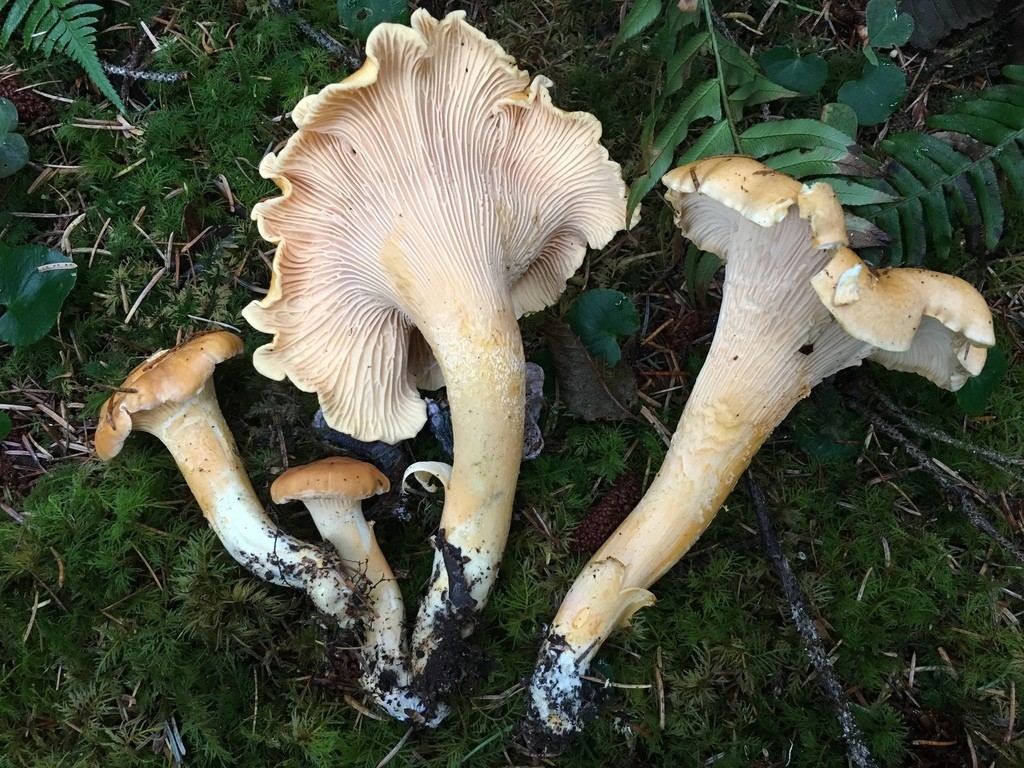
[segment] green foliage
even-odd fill
[[[870,0],[866,6],[867,42],[863,52],[866,60],[860,78],[844,83],[839,89],[837,95],[838,101],[852,107],[861,125],[875,125],[887,119],[902,102],[906,92],[906,78],[899,66],[885,58],[880,58],[874,49],[897,47],[907,43],[913,30],[914,20],[907,14],[898,12],[896,0]]]
[[[374,27],[381,23],[408,23],[409,17],[408,3],[403,0],[337,0],[337,11],[342,24],[361,40],[365,40]]]
[[[790,46],[775,46],[764,51],[757,58],[758,63],[762,68],[768,78],[788,89],[799,92],[804,95],[814,95],[823,87],[828,75],[827,63],[816,52],[801,57]]]
[[[984,411],[996,389],[1000,387],[1009,368],[1009,362],[1005,354],[998,348],[991,348],[988,353],[985,365],[981,373],[968,379],[964,385],[956,394],[957,401],[963,411],[970,415],[978,415]]]
[[[639,326],[639,314],[631,299],[620,291],[603,288],[596,288],[583,292],[573,303],[565,316],[565,321],[583,342],[591,355],[602,360],[610,366],[615,366],[621,357],[621,351],[617,342],[618,338],[634,334]]]
[[[897,0],[870,0],[866,7],[866,19],[868,42],[872,48],[889,48],[902,46],[908,42],[914,30],[914,20],[909,14],[900,12],[898,8]],[[870,61],[873,57],[874,51],[868,57]]]
[[[21,135],[15,132],[18,122],[18,114],[15,105],[7,99],[0,97],[0,178],[10,176],[22,168],[28,162],[29,152],[27,143]]]
[[[906,92],[906,78],[899,66],[886,59],[878,59],[875,63],[867,62],[859,79],[846,82],[839,88],[837,96],[838,101],[852,107],[860,124],[867,126],[876,125],[886,120],[902,102]]]
[[[6,46],[17,28],[22,27],[24,45],[49,57],[53,52],[64,53],[81,66],[89,78],[120,112],[126,111],[124,105],[104,72],[96,51],[96,13],[104,10],[98,5],[68,0],[0,0],[0,13],[7,9],[6,17],[0,30],[0,45]]]
[[[326,660],[340,640],[321,629],[303,597],[256,581],[221,550],[168,458],[149,437],[138,435],[110,467],[59,453],[62,432],[34,410],[17,413],[13,440],[26,436],[57,455],[28,498],[7,487],[9,456],[0,456],[0,500],[26,517],[21,525],[0,510],[0,765],[167,765],[170,733],[180,732],[187,765],[372,766],[383,760],[408,728],[362,716],[344,698],[360,699],[349,667]],[[79,265],[77,286],[63,303],[61,329],[30,347],[0,350],[0,379],[35,395],[44,387],[74,427],[91,427],[100,402],[142,356],[214,321],[237,325],[239,311],[267,281],[266,251],[247,215],[252,203],[277,191],[256,169],[262,155],[292,132],[285,112],[303,95],[345,76],[344,68],[263,2],[183,4],[175,18],[174,39],[152,53],[151,70],[189,70],[187,84],[133,84],[133,96],[154,106],[132,119],[141,133],[82,129],[80,119],[94,116],[88,102],[69,103],[58,127],[32,138],[37,163],[76,164],[27,194],[24,173],[6,182],[7,208],[48,216],[7,221],[9,243],[54,237],[51,215],[83,200],[88,217],[68,235]],[[791,421],[754,460],[769,475],[786,547],[849,689],[866,705],[857,716],[883,765],[930,764],[921,721],[948,712],[952,734],[973,733],[980,763],[1020,764],[1020,744],[1003,745],[1012,690],[1022,691],[1023,638],[1003,612],[1020,613],[1015,573],[889,446],[870,441],[857,460],[802,453]],[[764,764],[840,768],[847,765],[837,725],[822,698],[752,525],[752,513],[739,490],[691,552],[654,587],[660,601],[610,638],[597,660],[631,689],[608,688],[597,718],[557,765]],[[696,145],[736,152],[735,138],[764,149],[766,159],[835,182],[861,213],[901,198],[883,176],[888,155],[857,145],[848,110],[830,103],[818,122],[763,121],[760,107],[724,108],[717,70],[746,61],[712,45],[706,21],[691,13],[669,37],[658,20],[676,18],[676,2],[662,1],[649,38],[594,45],[594,19],[617,25],[620,2],[535,4],[516,0],[489,8],[486,30],[525,63],[556,81],[559,106],[599,112],[612,158],[639,168],[693,86],[710,82],[695,113],[714,103],[719,117],[684,118],[665,138],[669,160]],[[514,759],[514,726],[525,705],[518,684],[531,669],[539,638],[583,561],[567,551],[570,531],[611,480],[628,470],[649,483],[664,454],[664,443],[645,422],[582,423],[552,394],[544,419],[547,450],[522,468],[510,541],[497,586],[475,635],[491,665],[479,687],[457,698],[442,728],[414,731],[390,764],[435,767],[501,765]],[[259,493],[281,466],[323,454],[307,427],[315,401],[288,384],[264,380],[243,359],[223,366],[217,383],[226,415]],[[652,290],[650,302],[677,289],[680,272],[661,272],[667,218],[648,205],[641,223],[619,247],[592,261],[591,281],[635,245],[644,257],[616,274],[623,292]],[[409,523],[379,518],[376,532],[411,599],[427,578],[437,501]],[[979,420],[966,420],[972,442],[1021,453],[1020,372],[1012,365]],[[27,82],[50,82],[46,90],[71,97],[70,63],[12,49]],[[806,419],[839,444],[866,446],[867,426],[808,401]],[[903,386],[910,405],[952,432],[964,427],[949,394]],[[668,426],[676,419],[684,393],[657,393],[661,379],[644,379],[645,406]],[[1013,296],[1020,260],[992,259],[993,294]],[[645,117],[666,82],[675,84],[641,153],[635,150]],[[979,477],[979,460],[935,445],[934,455],[966,476]],[[107,4],[110,26],[138,26],[138,4]],[[682,269],[705,284],[716,263],[694,252]],[[807,115],[818,99],[773,102],[772,114]],[[336,19],[334,2],[300,4],[321,26]],[[784,40],[805,57],[829,47],[796,33]],[[1013,502],[1013,481],[992,470],[980,479]],[[125,324],[126,311],[163,266],[168,252],[171,266]],[[316,535],[300,512],[281,508],[282,527]],[[528,350],[540,345],[538,319],[522,324]],[[700,349],[680,354],[679,367],[692,374]],[[666,62],[698,35],[699,51]],[[5,386],[4,402],[34,404]],[[436,450],[421,440],[410,448],[418,458]],[[654,82],[650,96],[623,83]],[[912,687],[906,679],[914,653],[918,670]],[[769,23],[762,44],[780,42]],[[734,69],[729,95],[744,84]]]
[[[48,332],[55,322],[62,304],[74,285],[78,266],[58,252],[41,246],[9,246],[0,242],[0,342],[22,347],[36,341]]]

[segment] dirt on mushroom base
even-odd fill
[[[571,657],[564,652],[570,647],[564,635],[553,635],[549,640],[549,646],[554,653],[547,655],[536,667],[545,682],[543,689],[544,697],[550,712],[563,713],[575,713],[578,721],[575,728],[558,732],[548,728],[531,727],[547,720],[545,713],[530,711],[530,717],[520,722],[517,729],[517,740],[531,756],[561,755],[571,745],[574,732],[596,718],[607,696],[607,690],[588,680],[581,680],[573,670],[558,670],[558,665]],[[578,680],[579,688],[573,685]]]
[[[440,530],[433,538],[434,547],[441,553],[447,576],[448,587],[444,595],[445,612],[436,616],[431,637],[432,649],[417,648],[413,650],[414,659],[428,657],[426,665],[414,678],[411,687],[427,701],[436,702],[451,691],[474,686],[486,679],[492,665],[479,647],[463,636],[472,634],[477,622],[477,602],[471,595],[472,584],[466,579],[464,567],[466,562],[461,549],[447,541],[444,530]],[[430,580],[434,583],[439,575],[435,572]]]

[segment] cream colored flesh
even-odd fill
[[[305,590],[320,611],[335,618],[342,626],[351,623],[348,613],[353,592],[339,562],[320,549],[281,532],[265,512],[243,468],[233,439],[217,403],[212,382],[208,382],[190,399],[181,403],[169,403],[151,410],[132,414],[132,429],[152,434],[163,443],[174,459],[208,522],[232,557],[259,578],[272,583]]]
[[[506,300],[487,312],[478,311],[471,305],[458,306],[449,323],[420,325],[444,374],[451,411],[455,452],[438,533],[451,549],[459,552],[463,570],[461,577],[477,612],[483,607],[494,583],[509,530],[516,481],[521,460],[525,402],[525,363],[519,329],[510,303]],[[451,594],[460,594],[462,583],[453,592],[441,547],[435,554],[431,585],[422,603],[413,632],[413,671],[422,672],[429,663],[437,641],[436,625],[460,612],[463,635],[471,633],[472,623],[466,623],[462,606],[451,606]]]

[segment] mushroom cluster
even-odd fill
[[[908,268],[873,269],[848,248],[842,208],[827,183],[806,186],[745,156],[713,157],[675,169],[663,177],[678,227],[691,242],[726,261],[721,309],[710,351],[689,396],[662,466],[638,505],[582,569],[560,606],[543,644],[531,679],[524,739],[538,753],[558,752],[583,723],[582,679],[601,644],[636,611],[655,602],[649,588],[674,565],[708,526],[759,448],[799,400],[824,378],[869,358],[891,369],[916,372],[944,389],[955,390],[981,371],[994,338],[992,316],[982,296],[964,280],[927,270]]]
[[[409,469],[421,483],[438,476],[446,490],[430,584],[409,637],[401,592],[360,505],[360,499],[387,489],[384,476],[334,459],[284,473],[270,490],[276,502],[303,500],[329,546],[319,547],[288,538],[270,522],[245,476],[207,380],[217,360],[241,350],[241,342],[228,334],[210,334],[144,364],[139,371],[173,359],[206,374],[184,416],[176,393],[169,427],[142,412],[137,371],[104,409],[104,424],[122,440],[131,424],[159,435],[170,448],[211,524],[237,560],[271,582],[303,587],[340,626],[362,626],[362,685],[381,708],[398,719],[434,726],[447,711],[441,698],[465,676],[465,643],[495,581],[508,533],[527,417],[525,359],[517,319],[556,301],[589,248],[600,248],[628,224],[622,172],[600,143],[601,125],[590,113],[561,111],[551,103],[547,78],[530,79],[498,45],[468,24],[462,11],[438,20],[419,9],[409,25],[379,24],[368,37],[365,65],[345,79],[301,100],[291,113],[297,130],[279,151],[263,158],[259,173],[279,185],[281,195],[255,205],[253,215],[262,236],[277,245],[267,296],[242,311],[251,326],[274,337],[252,356],[257,371],[318,395],[325,424],[358,440],[396,442],[417,435],[428,414],[417,389],[446,387],[454,446],[452,465],[418,464]],[[102,430],[97,436],[97,453],[105,459],[115,454]],[[209,467],[196,441],[221,457]],[[262,568],[271,557],[278,571]]]
[[[336,456],[282,472],[269,489],[274,503],[303,502],[324,542],[304,542],[279,530],[251,485],[216,399],[212,378],[215,365],[242,352],[242,340],[226,331],[203,334],[141,363],[103,407],[94,445],[100,459],[113,459],[132,429],[152,433],[169,449],[210,525],[234,558],[260,579],[303,590],[335,625],[359,634],[362,686],[381,709],[398,719],[434,727],[447,712],[444,697],[465,675],[466,642],[495,582],[510,523],[523,446],[527,381],[518,317],[554,303],[586,254],[629,226],[622,173],[599,142],[601,126],[592,115],[553,107],[545,77],[530,79],[499,46],[469,25],[460,11],[438,20],[419,9],[407,26],[382,23],[367,38],[365,64],[348,78],[300,101],[291,113],[297,130],[279,151],[265,156],[259,171],[282,191],[252,209],[261,235],[277,246],[267,295],[242,311],[250,326],[273,336],[252,358],[258,372],[317,395],[326,424],[359,440],[395,443],[418,434],[428,415],[418,389],[446,386],[454,447],[452,464],[416,462],[403,477],[445,492],[429,585],[411,632],[398,582],[362,509],[362,501],[389,490],[389,479],[370,464]],[[528,690],[525,743],[537,753],[555,753],[583,723],[582,679],[603,641],[655,598],[649,590],[706,529],[758,449],[796,403],[824,378],[867,359],[918,374],[951,391],[979,372],[994,341],[991,315],[981,295],[961,279],[921,269],[873,269],[848,248],[843,212],[828,184],[804,185],[745,156],[711,158],[676,169],[663,178],[678,226],[692,242],[726,261],[721,312],[711,349],[683,412],[661,469],[639,503],[585,566],[565,597],[544,641]]]

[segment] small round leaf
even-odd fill
[[[616,365],[622,355],[616,340],[635,332],[639,326],[639,313],[629,297],[619,291],[611,289],[595,289],[584,292],[573,304],[566,315],[565,320],[572,330],[583,342],[590,354],[605,361],[610,366]]]
[[[888,48],[901,46],[908,42],[913,32],[914,26],[914,18],[908,14],[899,12],[897,5],[897,0],[871,0],[867,5],[865,14],[869,45],[879,48]]]
[[[10,247],[0,243],[0,341],[16,346],[24,346],[38,340],[48,332],[55,322],[64,300],[75,284],[77,271],[75,265],[59,252],[42,246],[26,245]]]
[[[14,133],[0,134],[0,178],[10,176],[26,165],[29,155],[29,149],[26,141],[21,135]]]
[[[875,125],[884,121],[891,115],[903,100],[906,90],[906,82],[905,75],[899,67],[886,59],[880,59],[877,66],[867,64],[860,79],[843,83],[838,92],[838,100],[854,109],[860,125]]]
[[[823,86],[827,78],[828,68],[824,60],[816,54],[810,54],[801,58],[790,46],[776,46],[763,52],[758,58],[758,62],[769,79],[786,88],[807,95],[816,94]]]
[[[8,99],[0,97],[0,134],[4,134],[12,132],[16,129],[18,122],[18,114],[16,106]]]

